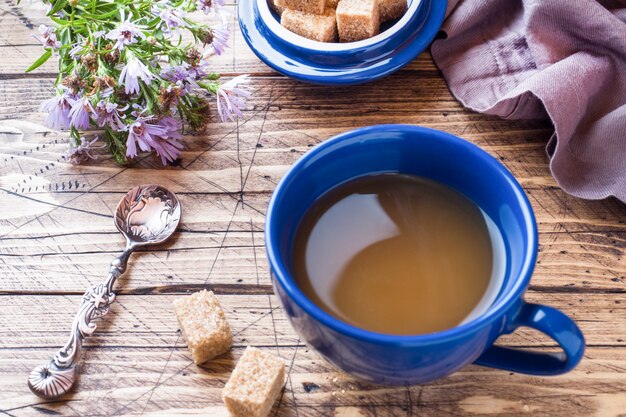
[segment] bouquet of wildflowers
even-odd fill
[[[207,59],[222,53],[227,46],[229,31],[222,8],[225,0],[47,0],[51,3],[48,14],[55,27],[41,26],[39,39],[46,51],[27,71],[32,71],[54,56],[59,58],[59,75],[55,82],[55,95],[40,106],[48,115],[46,123],[54,129],[69,129],[70,139],[69,159],[76,164],[93,157],[93,148],[106,146],[118,164],[125,164],[140,152],[154,152],[160,157],[164,165],[178,160],[181,152],[183,127],[195,131],[202,130],[209,122],[209,109],[213,100],[223,122],[241,116],[249,94],[242,85],[248,80],[246,76],[237,77],[223,84],[219,84],[219,74],[211,71]],[[218,24],[214,27],[194,22],[188,15],[196,10],[216,16]],[[188,43],[182,39],[185,32],[191,35]]]

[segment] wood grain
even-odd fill
[[[397,389],[360,383],[335,370],[306,347],[265,347],[284,359],[288,363],[289,379],[281,398],[274,408],[272,416],[327,416],[332,417],[353,416],[454,416],[481,415],[518,416],[523,414],[548,416],[559,415],[619,416],[623,412],[625,403],[623,373],[626,368],[626,348],[590,348],[578,369],[560,378],[536,378],[471,366],[449,377],[428,385]],[[22,389],[23,372],[38,363],[31,358],[44,356],[47,352],[37,348],[0,351],[0,370],[3,374],[0,384],[0,407],[12,415],[20,416],[38,413],[93,416],[117,414],[132,415],[163,415],[200,414],[223,417],[228,416],[220,402],[221,390],[244,348],[234,348],[230,355],[218,359],[203,367],[194,366],[185,348],[155,349],[143,348],[87,349],[89,360],[85,363],[78,390],[64,401],[38,402]]]
[[[234,46],[211,64],[227,78],[244,73],[252,74],[253,98],[243,120],[236,123],[214,124],[203,134],[185,137],[187,146],[179,166],[163,169],[157,159],[144,156],[132,167],[119,168],[105,155],[92,164],[76,167],[64,162],[67,135],[41,126],[45,116],[37,111],[41,101],[49,97],[56,70],[52,61],[30,74],[22,72],[42,51],[32,36],[45,21],[45,6],[38,2],[16,6],[12,0],[0,1],[0,277],[0,414],[13,416],[44,415],[227,415],[220,401],[221,388],[245,346],[252,345],[273,351],[287,360],[289,380],[271,415],[285,417],[455,416],[478,415],[503,416],[626,416],[626,206],[614,200],[585,201],[566,195],[551,178],[544,146],[554,131],[546,121],[510,121],[465,111],[454,99],[427,53],[393,76],[359,88],[332,88],[305,85],[282,77],[261,63],[246,46],[236,24],[235,3],[228,2]],[[435,383],[407,388],[389,388],[364,384],[338,372],[303,345],[286,320],[272,291],[264,249],[264,213],[272,191],[284,172],[312,146],[348,129],[383,123],[418,124],[451,132],[479,145],[504,163],[522,184],[536,212],[540,237],[540,254],[527,300],[557,307],[576,319],[586,336],[588,347],[585,358],[574,372],[555,378],[537,378],[473,366]],[[47,358],[66,340],[68,324],[85,288],[103,279],[111,258],[121,249],[122,240],[112,224],[112,213],[123,194],[138,183],[157,182],[178,193],[185,211],[173,243],[135,254],[128,273],[118,284],[119,301],[87,342],[83,374],[77,391],[63,400],[47,402],[30,395],[24,380],[31,368]],[[193,364],[178,331],[171,307],[172,299],[202,288],[214,289],[224,304],[236,336],[233,352],[200,368]],[[554,342],[534,331],[522,329],[497,341],[500,345],[554,351]]]

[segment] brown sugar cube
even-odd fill
[[[340,0],[326,0],[326,8],[329,8],[336,9],[338,5],[339,1]]]
[[[276,5],[284,9],[288,9],[317,14],[323,14],[326,7],[326,0],[274,0]]]
[[[287,9],[283,13],[281,20],[281,25],[292,32],[309,39],[322,42],[335,42],[337,38],[337,29],[335,13],[335,9],[327,9],[323,15],[313,14]]]
[[[252,347],[248,347],[236,366],[222,392],[222,398],[227,408],[233,417],[267,417],[285,382],[285,365],[283,360],[271,354]]]
[[[282,15],[283,11],[284,13],[285,8],[277,5],[276,2],[276,0],[268,0],[269,5],[271,9],[275,11],[278,15]]]
[[[232,344],[232,331],[226,319],[224,311],[214,293],[205,290],[174,300],[175,313],[183,336],[187,342],[189,349],[196,364],[201,364],[229,350]]]
[[[379,7],[378,0],[340,0],[336,12],[339,38],[341,42],[354,42],[372,37],[379,33],[380,24],[379,15]]]
[[[406,13],[407,9],[407,0],[379,0],[379,6],[380,22],[384,22],[397,19],[401,17]]]

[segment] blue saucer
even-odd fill
[[[245,40],[258,57],[276,71],[293,78],[310,83],[328,85],[353,85],[372,81],[390,75],[408,64],[427,48],[436,35],[443,21],[447,5],[447,0],[409,0],[409,12],[396,23],[372,39],[350,43],[324,43],[312,41],[296,35],[280,26],[279,19],[269,8],[266,0],[238,1],[238,13],[241,30]]]

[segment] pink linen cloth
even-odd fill
[[[449,0],[448,16],[441,30],[448,36],[433,42],[431,51],[452,92],[463,105],[475,111],[512,119],[550,118],[556,129],[547,146],[552,173],[561,187],[570,194],[587,199],[600,199],[613,195],[626,203],[626,1],[557,0]]]

